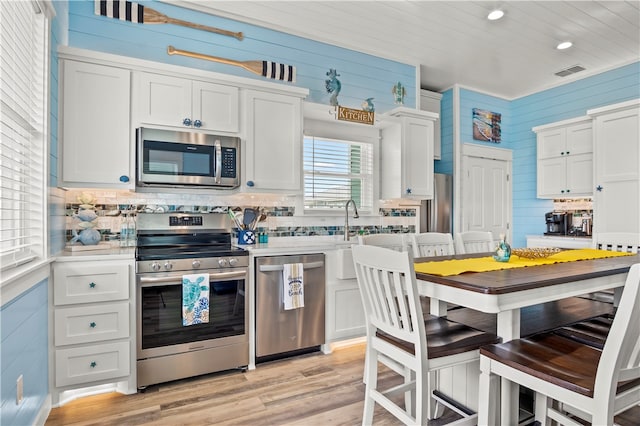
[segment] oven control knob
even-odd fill
[[[231,267],[235,267],[238,263],[238,259],[234,258],[230,258],[229,260],[229,264]]]
[[[224,258],[220,258],[218,261],[218,265],[223,268],[228,266],[228,262],[227,259]]]
[[[151,269],[154,271],[159,271],[161,267],[160,263],[156,262],[153,262],[151,265]]]
[[[164,269],[167,270],[171,270],[173,266],[170,262],[166,262],[164,265]]]
[[[202,263],[198,260],[194,260],[192,263],[192,267],[195,268],[200,268],[201,264]]]

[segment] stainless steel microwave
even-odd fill
[[[239,137],[224,136],[201,133],[145,128],[140,127],[136,130],[137,147],[136,153],[137,161],[136,185],[141,187],[148,186],[171,187],[181,186],[188,187],[201,187],[229,189],[238,187],[240,182],[240,141]]]

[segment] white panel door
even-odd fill
[[[606,114],[596,117],[595,127],[595,180],[596,190],[594,194],[594,233],[611,232],[640,232],[640,110],[636,107],[631,109]]]
[[[433,198],[433,146],[434,122],[430,120],[422,120],[409,118],[405,118],[406,123],[403,129],[406,133],[403,137],[404,148],[402,154],[405,158],[403,160],[403,171],[405,175],[405,187],[410,190],[409,195],[421,199],[429,199]]]
[[[462,205],[463,213],[463,231],[491,231],[497,241],[500,234],[507,232],[509,228],[510,206],[511,200],[510,189],[511,185],[509,175],[510,166],[508,161],[479,157],[465,156],[463,162],[463,177],[464,175]]]
[[[193,95],[193,103],[192,120],[200,120],[201,124],[201,129],[208,130],[230,132],[239,132],[239,89],[235,87],[197,81],[193,81],[192,93]]]
[[[189,127],[182,123],[185,119],[192,120],[192,84],[191,80],[163,75],[146,73],[140,73],[135,75],[139,95],[136,99],[138,118],[139,122],[178,127]]]

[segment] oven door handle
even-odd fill
[[[283,271],[284,267],[282,264],[277,265],[259,265],[259,272],[266,272]],[[324,261],[313,262],[303,263],[303,270],[319,268],[324,266]]]
[[[143,276],[139,277],[139,284],[150,284],[173,283],[182,283],[182,275],[172,275],[170,276],[159,277],[147,276]],[[234,271],[230,272],[218,272],[209,274],[210,280],[212,280],[242,278],[246,279],[247,273],[246,271]]]

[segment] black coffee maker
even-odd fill
[[[547,229],[545,235],[568,235],[568,216],[566,212],[549,212],[545,214],[545,218]]]

